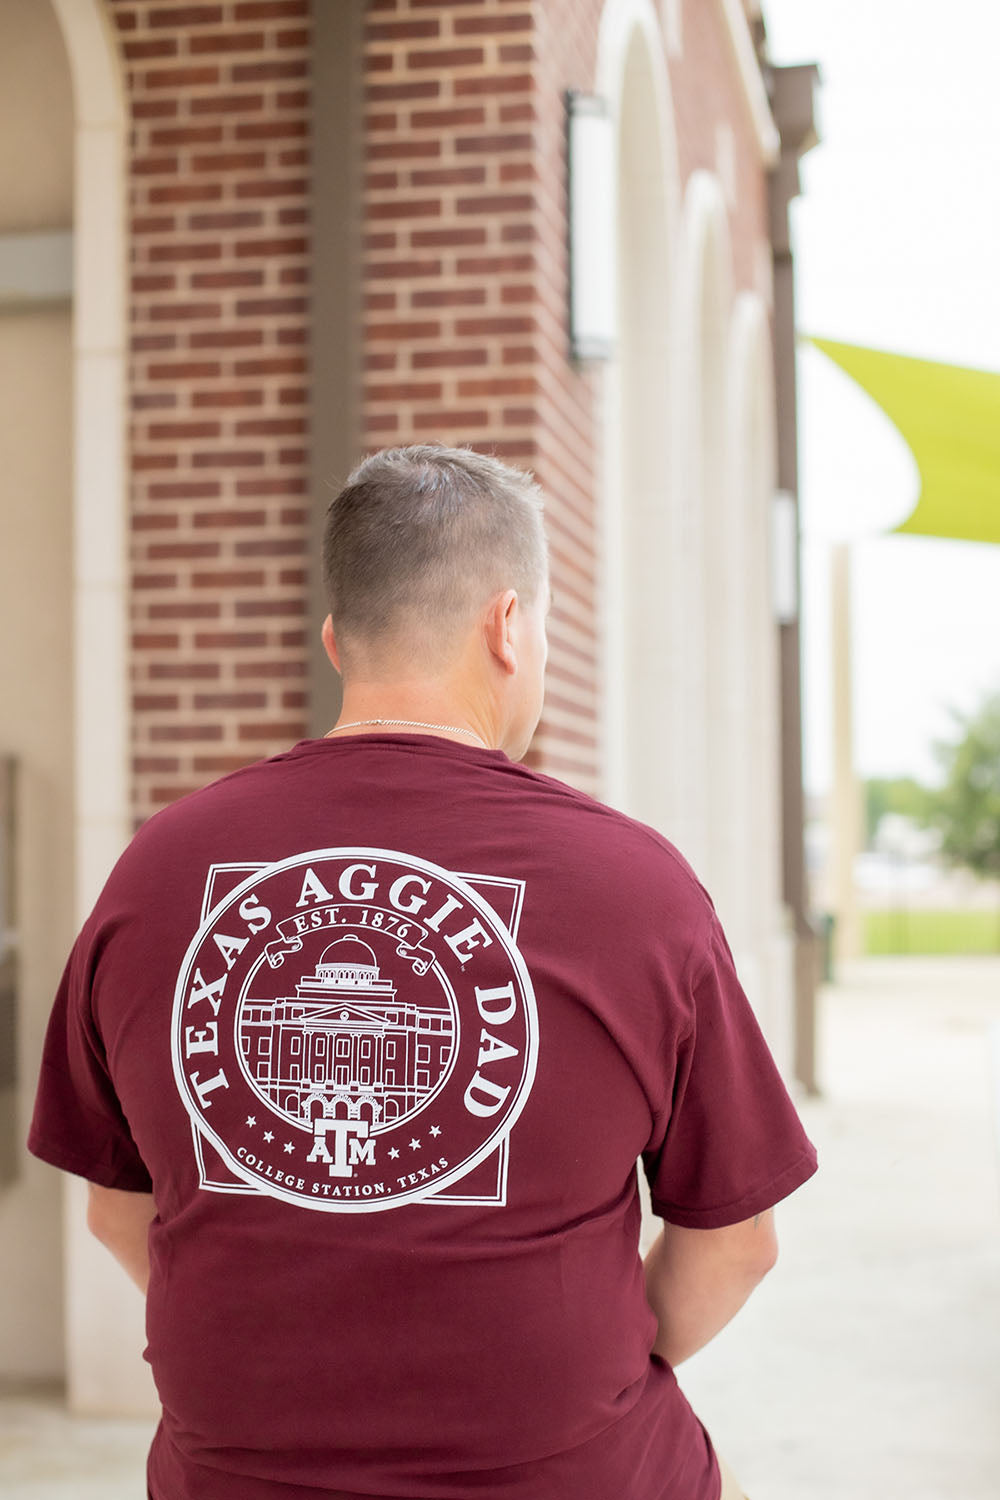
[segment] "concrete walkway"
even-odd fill
[[[803,1119],[820,1152],[821,1172],[777,1211],[782,1251],[778,1266],[731,1327],[681,1371],[682,1385],[754,1500],[996,1500],[1000,1493],[1000,1201],[996,1128],[998,1079],[991,1075],[991,1029],[1000,1023],[1000,960],[879,959],[852,966],[823,997],[820,1037],[824,1098],[802,1105]]]
[[[68,1417],[60,1394],[56,1391],[29,1395],[0,1395],[0,1495],[5,1500],[141,1500],[146,1495],[145,1460],[156,1423],[133,1420],[111,1421]]]
[[[997,1099],[990,1063],[990,1027],[1000,1026],[1000,960],[881,959],[856,965],[824,994],[821,1015],[822,1099],[802,1104],[803,1118],[820,1151],[822,1172],[778,1210],[782,1255],[777,1267],[730,1329],[680,1371],[682,1384],[754,1500],[996,1500],[1000,1493],[1000,1201],[996,1131]],[[67,1418],[55,1397],[0,1401],[0,1492],[6,1500],[137,1500],[144,1494],[143,1465],[151,1428],[143,1423],[103,1423]]]

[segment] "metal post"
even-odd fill
[[[771,104],[781,141],[780,155],[769,181],[770,234],[773,254],[774,306],[775,391],[778,416],[777,481],[779,488],[797,500],[796,342],[793,259],[788,216],[789,204],[799,191],[798,161],[817,141],[812,93],[819,73],[814,64],[795,67],[770,69]],[[793,922],[795,954],[794,1074],[810,1093],[817,1092],[815,997],[819,966],[818,942],[812,925],[804,849],[804,811],[799,620],[795,618],[779,625],[781,723],[783,896]]]

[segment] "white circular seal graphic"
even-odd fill
[[[531,980],[510,932],[486,900],[462,878],[420,858],[388,849],[315,849],[266,866],[245,878],[208,914],[189,946],[176,983],[172,1030],[173,1067],[178,1090],[197,1130],[212,1145],[235,1176],[259,1191],[308,1208],[338,1212],[373,1212],[425,1200],[460,1180],[503,1145],[524,1105],[535,1074],[538,1023]]]

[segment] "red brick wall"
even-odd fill
[[[305,677],[309,211],[308,0],[234,0],[196,5],[156,0],[107,0],[123,47],[132,120],[132,407],[135,798],[137,818],[228,769],[280,748],[305,731]],[[564,91],[593,88],[602,0],[369,0],[365,37],[364,178],[361,203],[364,378],[360,406],[365,447],[428,439],[473,444],[535,470],[548,495],[555,593],[547,707],[530,759],[591,791],[600,788],[597,602],[601,370],[574,368],[567,355]],[[683,58],[669,60],[681,172],[715,165],[717,125],[727,120],[733,132],[739,189],[733,222],[735,284],[749,285],[764,221],[764,177],[718,0],[686,0]]]
[[[308,0],[232,0],[225,4],[172,4],[165,0],[110,0],[125,62],[131,118],[131,433],[133,558],[134,808],[138,820],[181,793],[303,734],[304,674],[308,226]]]
[[[576,367],[568,357],[568,252],[565,90],[593,92],[600,0],[557,0],[539,7],[538,43],[540,66],[537,172],[540,196],[537,297],[544,351],[539,373],[539,436],[537,472],[550,499],[549,530],[553,561],[553,661],[547,693],[547,714],[540,742],[545,768],[595,794],[601,791],[599,594],[600,590],[599,506],[602,447],[600,399],[603,381],[601,367]]]
[[[548,495],[555,593],[546,712],[530,759],[593,790],[597,785],[594,611],[594,461],[590,382],[573,372],[567,361],[562,145],[564,76],[544,53],[545,10],[536,3],[453,4],[410,0],[372,0],[366,32],[365,339],[364,439],[369,446],[428,439],[472,444],[535,470]]]
[[[579,370],[568,359],[564,93],[567,88],[593,90],[602,0],[372,0],[366,33],[365,338],[364,440],[370,446],[432,439],[480,446],[534,469],[547,494],[555,595],[545,715],[530,759],[590,791],[600,786],[597,612],[599,584],[600,369]],[[750,284],[754,266],[753,244],[764,225],[765,179],[720,5],[712,0],[689,0],[684,15],[685,57],[671,61],[681,177],[698,166],[715,167],[717,127],[725,121],[732,128],[740,189],[734,225],[734,273],[740,285]]]
[[[722,0],[684,0],[682,28],[683,56],[670,59],[671,80],[682,181],[699,167],[714,171],[717,166],[717,126],[726,125],[732,130],[734,145],[734,174],[737,187],[735,201],[729,205],[730,232],[733,255],[734,284],[738,289],[755,287],[755,246],[767,239],[767,186],[757,138],[723,13]]]

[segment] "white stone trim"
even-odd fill
[[[119,61],[111,22],[100,0],[52,0],[68,54],[75,104],[74,284],[74,607],[75,755],[77,914],[81,921],[88,913],[108,871],[129,836],[128,669],[127,650],[127,490],[125,388],[127,351],[126,300],[126,112]]]
[[[701,307],[706,275],[715,281],[715,296],[719,313],[728,323],[732,304],[732,261],[728,217],[723,186],[716,175],[706,169],[693,170],[687,181],[678,241],[677,272],[674,285],[675,331],[678,369],[684,371],[701,370],[700,330]],[[678,393],[680,404],[689,403],[682,424],[682,431],[690,431],[690,404],[694,393],[691,380],[685,379]]]
[[[678,60],[683,57],[683,0],[661,0],[661,13],[663,21],[665,39],[668,56]]]
[[[67,52],[73,87],[75,120],[73,314],[74,398],[73,493],[74,497],[73,602],[76,908],[78,921],[83,921],[130,833],[128,671],[128,491],[125,405],[127,357],[126,157],[127,115],[113,25],[101,0],[52,0]],[[150,1414],[156,1411],[155,1389],[141,1355],[144,1340],[142,1300],[85,1227],[86,1185],[69,1178],[65,1198],[65,1282],[68,1403],[73,1411],[105,1415]]]
[[[620,114],[620,99],[625,60],[633,28],[639,25],[650,39],[660,33],[655,11],[650,0],[605,0],[599,22],[594,83],[595,91],[607,100],[617,121]]]
[[[756,56],[747,12],[742,0],[721,0],[721,6],[746,102],[749,109],[763,163],[769,167],[777,162],[780,151],[780,138],[772,113],[760,67]]]
[[[735,132],[729,120],[720,120],[716,122],[715,135],[715,171],[723,188],[727,208],[731,211],[736,208],[738,193]]]
[[[733,304],[728,344],[730,456],[730,483],[742,509],[747,588],[744,593],[739,667],[748,680],[745,752],[739,780],[742,855],[739,876],[745,896],[741,942],[753,956],[756,985],[747,987],[763,1028],[784,1072],[791,1071],[794,993],[790,918],[781,897],[781,816],[778,633],[771,600],[771,508],[776,480],[776,424],[771,330],[766,302],[757,293],[742,291]]]
[[[720,442],[726,441],[725,343],[732,299],[729,226],[722,186],[713,172],[698,168],[687,181],[679,239],[673,305],[675,395],[671,408],[678,529],[673,546],[685,561],[683,585],[672,594],[669,630],[676,638],[688,640],[683,662],[682,702],[687,710],[677,728],[683,770],[682,823],[677,832],[681,847],[704,879],[712,880],[710,861],[709,713],[708,668],[711,651],[708,640],[709,519],[725,498],[707,494],[712,485],[703,450],[705,359],[710,354],[716,367],[716,388],[709,396],[722,416]],[[706,349],[703,319],[707,296],[710,300],[716,336],[713,352]],[[724,487],[725,474],[716,475],[716,491]]]
[[[605,367],[602,393],[603,471],[599,511],[601,575],[598,621],[601,691],[601,795],[614,806],[625,807],[628,802],[628,749],[627,698],[625,686],[626,611],[630,608],[631,581],[626,578],[624,515],[622,432],[622,371],[619,357]],[[676,209],[680,194],[680,174],[672,103],[661,30],[653,0],[606,0],[599,27],[595,89],[607,102],[614,126],[616,174],[621,175],[621,128],[623,112],[623,86],[629,52],[638,35],[643,46],[653,89],[657,140],[651,142],[651,151],[663,166],[661,219],[662,223],[664,296],[669,306],[669,280]],[[665,318],[663,358],[664,369],[670,364],[669,329]]]
[[[773,920],[772,906],[778,902],[780,874],[780,787],[776,669],[778,636],[772,608],[770,507],[775,481],[775,446],[773,384],[768,316],[759,296],[743,290],[733,302],[727,341],[727,484],[734,510],[739,512],[739,545],[743,574],[738,593],[739,618],[732,622],[736,674],[743,680],[743,742],[738,764],[734,767],[733,810],[741,826],[739,867],[741,942],[760,953]],[[761,986],[761,1001],[766,1004],[766,986]]]

